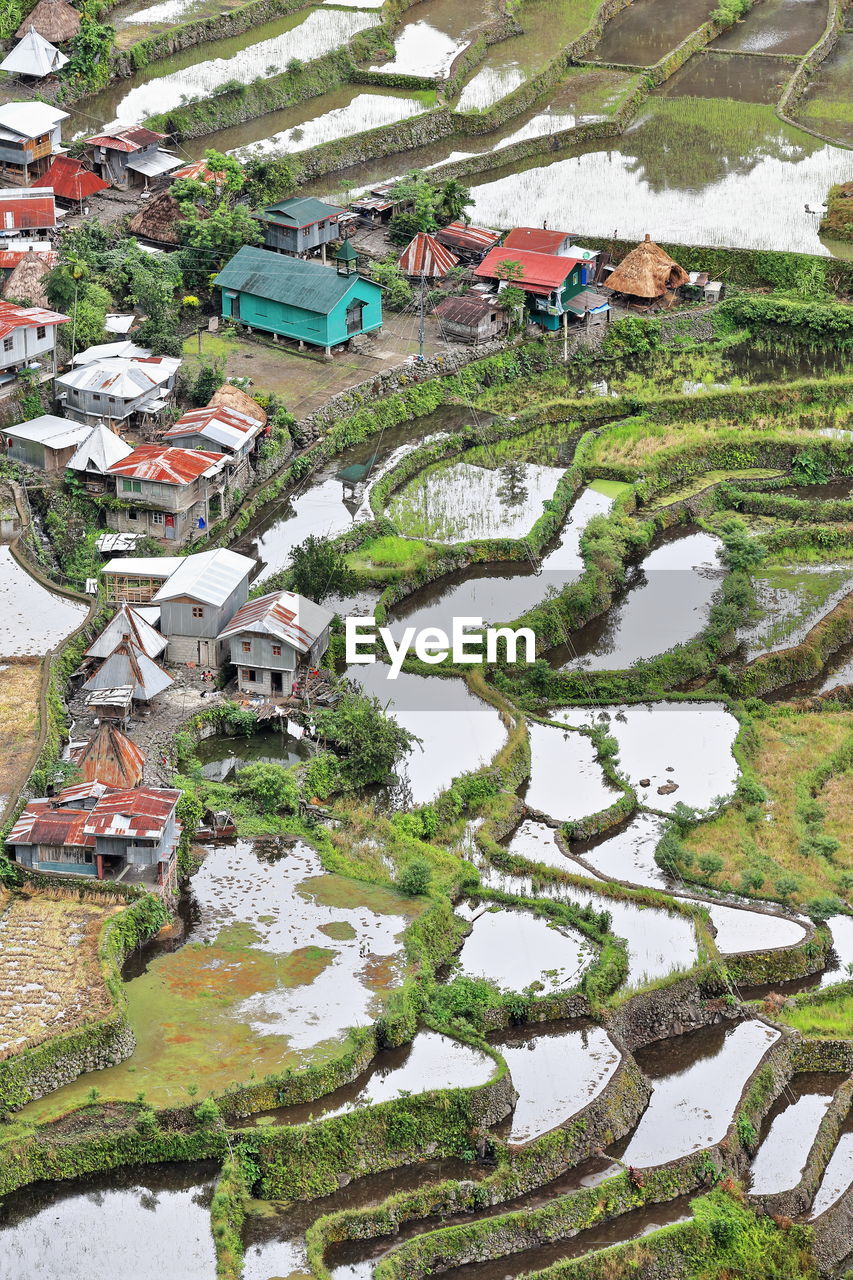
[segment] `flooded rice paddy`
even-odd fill
[[[139,974],[126,984],[129,1018],[136,1037],[135,1052],[122,1064],[89,1074],[29,1107],[35,1119],[79,1104],[93,1085],[107,1098],[133,1099],[141,1089],[154,1107],[187,1103],[186,1086],[195,1083],[201,1096],[222,1092],[231,1084],[327,1058],[345,1047],[348,1029],[376,1018],[388,993],[402,980],[401,934],[420,907],[389,889],[324,873],[317,854],[302,842],[263,852],[260,845],[241,841],[211,849],[191,881],[186,942],[175,951],[151,944],[143,956]]]
[[[9,545],[0,545],[0,658],[40,657],[53,650],[86,620],[88,609],[86,605],[50,591],[28,573],[13,555]]]
[[[838,562],[813,565],[789,564],[758,569],[753,578],[755,588],[757,617],[739,630],[738,635],[746,659],[751,660],[763,653],[776,651],[801,643],[809,631],[847,596],[853,587],[853,563]],[[812,496],[827,497],[832,495],[822,494]],[[837,496],[848,496],[844,485],[845,492]]]
[[[394,36],[394,52],[392,58],[377,64],[372,68],[391,75],[446,76],[454,59],[474,38],[479,27],[498,12],[495,0],[481,0],[480,4],[470,5],[461,4],[456,0],[421,0],[404,17],[401,27]]]
[[[739,772],[732,750],[739,728],[736,717],[721,703],[680,701],[587,708],[560,708],[549,713],[552,719],[575,725],[599,725],[618,742],[618,767],[636,790],[641,804],[667,813],[680,803],[705,811],[733,794]]]
[[[620,880],[633,885],[667,888],[668,878],[655,861],[654,854],[666,824],[664,819],[648,813],[639,813],[623,829],[594,842],[574,847],[572,851],[602,879]]]
[[[305,63],[344,45],[357,32],[376,24],[378,18],[370,13],[348,10],[329,9],[295,13],[214,44],[190,48],[112,85],[87,101],[87,114],[106,123],[116,122],[124,127],[138,124],[153,115],[173,110],[185,102],[203,99],[214,94],[232,81],[245,84],[282,73],[294,58]]]
[[[853,145],[853,108],[850,101],[850,86],[853,81],[853,31],[849,30],[840,34],[834,49],[813,75],[810,88],[798,109],[798,114],[805,124],[831,139],[849,145]]]
[[[464,461],[427,467],[392,496],[388,506],[388,515],[402,534],[446,543],[496,537],[519,538],[528,533],[543,511],[543,504],[552,497],[564,469],[531,463],[524,464],[523,479],[509,481],[503,468],[483,466]]]
[[[504,990],[518,992],[532,988],[541,994],[572,989],[594,958],[594,950],[581,934],[565,926],[559,926],[526,911],[515,908],[480,906],[474,912],[471,931],[464,941],[459,957],[459,971],[467,976],[485,978]]]
[[[731,99],[741,102],[771,105],[776,103],[792,73],[792,65],[788,60],[769,56],[758,58],[748,54],[705,52],[692,57],[656,91],[660,96],[723,99]]]
[[[621,1056],[604,1030],[593,1023],[546,1023],[536,1028],[521,1027],[492,1041],[505,1058],[515,1087],[519,1095],[511,1118],[501,1130],[511,1143],[524,1143],[566,1122],[601,1092],[618,1067]]]
[[[530,779],[522,791],[522,797],[527,807],[560,823],[594,814],[612,804],[619,796],[618,790],[608,782],[597,758],[595,746],[590,738],[576,732],[565,731],[558,727],[529,722],[528,727],[531,755]]]
[[[160,1165],[120,1169],[107,1174],[59,1183],[38,1183],[4,1198],[0,1240],[0,1280],[103,1280],[120,1275],[132,1280],[157,1280],[180,1273],[181,1280],[211,1280],[217,1267],[210,1221],[210,1207],[216,1170],[213,1165]]]
[[[828,964],[820,979],[820,986],[826,986],[849,979],[853,974],[853,917],[839,914],[829,917],[826,921],[832,936],[832,950]]]
[[[853,1113],[849,1113],[843,1131],[829,1161],[812,1205],[811,1217],[817,1217],[833,1205],[853,1184]]]
[[[719,559],[720,541],[712,535],[679,527],[662,536],[656,549],[648,554],[634,572],[624,593],[605,613],[567,637],[565,642],[548,655],[552,665],[561,669],[621,670],[639,661],[650,659],[699,635],[705,626],[712,603],[724,575]]]
[[[751,1166],[750,1189],[754,1195],[773,1195],[793,1188],[798,1184],[812,1145],[835,1091],[844,1082],[845,1076],[809,1073],[795,1076],[772,1108],[762,1127],[761,1141]]]
[[[677,6],[670,6],[659,0],[635,0],[611,19],[606,25],[601,39],[587,56],[594,61],[646,67],[657,62],[708,19],[713,5],[709,0],[681,0]]]
[[[713,42],[712,48],[759,54],[779,54],[802,55],[808,52],[824,32],[828,15],[828,0],[763,0],[756,5],[740,20]]]
[[[282,732],[274,731],[233,738],[217,736],[203,740],[196,746],[194,754],[202,763],[203,776],[210,781],[219,782],[232,781],[241,768],[250,764],[263,763],[275,763],[286,767],[309,759],[313,751],[304,739],[299,741]]]
[[[781,948],[798,944],[806,935],[806,929],[798,922],[768,913],[726,906],[718,903],[706,903],[715,931],[715,942],[720,952],[725,954]]]
[[[638,1063],[653,1085],[653,1094],[632,1136],[614,1149],[626,1164],[644,1168],[673,1160],[718,1143],[725,1135],[747,1081],[780,1033],[760,1021],[746,1021],[733,1026],[705,1028],[640,1049],[635,1055]]]

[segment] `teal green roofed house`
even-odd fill
[[[214,280],[221,290],[221,314],[248,327],[322,348],[330,355],[331,349],[360,334],[378,330],[382,325],[382,289],[378,284],[359,275],[355,261],[345,242],[334,267],[283,255],[261,248],[243,246]]]

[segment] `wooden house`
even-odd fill
[[[167,639],[143,617],[142,613],[123,601],[115,615],[85,651],[83,657],[86,662],[98,659],[103,660],[109,657],[123,640],[129,639],[150,658],[157,659],[167,647]]]
[[[85,693],[131,686],[133,701],[149,702],[174,683],[172,677],[153,659],[128,636],[119,641],[112,652],[83,683],[82,688]]]
[[[330,355],[331,349],[360,334],[379,329],[382,325],[382,290],[379,285],[351,271],[346,263],[337,269],[253,247],[242,247],[214,280],[221,290],[222,316],[244,323],[251,330],[256,329],[298,341],[303,348],[305,344],[322,347]]]
[[[152,599],[161,609],[161,630],[168,640],[167,656],[169,661],[179,663],[196,663],[201,667],[214,669],[221,665],[225,652],[225,644],[220,634],[248,598],[249,580],[255,568],[255,560],[226,549],[216,549],[185,557]]]
[[[218,450],[229,458],[230,485],[244,487],[250,480],[250,463],[265,427],[260,421],[225,407],[209,406],[186,412],[162,437],[164,442],[180,448]]]
[[[312,197],[291,197],[267,208],[259,215],[263,228],[266,248],[280,253],[304,256],[313,253],[318,249],[325,251],[325,246],[339,238],[339,219],[347,211]]]
[[[55,396],[69,417],[92,424],[99,422],[122,424],[133,418],[157,420],[170,403],[180,359],[166,357],[128,358],[124,356],[92,359],[55,379]]]
[[[494,230],[457,221],[437,231],[434,236],[440,243],[451,250],[463,263],[474,263],[481,261],[487,252],[500,242],[500,232]]]
[[[560,328],[562,317],[568,313],[567,302],[583,290],[583,272],[578,259],[502,247],[491,251],[473,273],[480,278],[500,281],[521,288],[525,293],[531,319],[551,332]],[[509,278],[505,280],[508,264],[517,264]]]
[[[86,139],[85,144],[87,158],[94,172],[113,187],[141,186],[147,188],[150,181],[165,176],[181,166],[181,160],[162,150],[160,145],[167,136],[138,126],[109,131]]]
[[[152,199],[131,218],[127,228],[136,236],[153,244],[175,249],[181,243],[178,230],[182,217],[179,204],[169,190],[164,190]],[[207,218],[210,214],[201,206],[198,211],[201,218]]]
[[[81,444],[90,433],[90,428],[53,415],[43,415],[35,419],[4,428],[6,443],[6,456],[10,459],[52,474],[62,474]]]
[[[108,561],[101,569],[101,580],[107,602],[114,604],[128,603],[145,605],[149,603],[175,570],[181,565],[183,558],[176,556],[119,556]]]
[[[227,456],[221,452],[183,449],[157,444],[140,445],[125,457],[108,468],[108,474],[115,479],[117,495],[123,506],[107,512],[107,527],[116,532],[140,532],[161,541],[181,546],[204,532],[212,521],[224,514],[227,502]]]
[[[328,647],[333,612],[296,593],[280,590],[247,602],[219,634],[218,640],[229,645],[231,662],[237,669],[238,686],[241,692],[269,697],[290,693],[297,668],[304,664],[316,667]]]
[[[484,298],[476,293],[462,296],[452,296],[444,299],[435,307],[433,313],[438,319],[442,336],[451,341],[474,345],[494,339],[506,332],[508,321],[505,309],[493,298]]]
[[[61,124],[70,114],[47,103],[35,101],[17,101],[0,104],[0,178],[26,184],[43,173],[49,166],[54,153],[61,147]],[[0,234],[11,229],[0,219]],[[46,225],[55,226],[55,210],[53,221]]]
[[[45,360],[54,372],[56,365],[56,331],[59,325],[68,323],[69,317],[46,309],[33,307],[19,307],[7,301],[0,301],[0,386],[13,383],[19,370],[23,368],[31,368]]]

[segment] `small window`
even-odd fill
[[[4,340],[3,349],[5,353],[11,352],[13,348],[14,342],[13,338],[9,337]]]
[[[192,606],[192,618],[204,618],[205,614],[205,610],[204,607],[198,606]]]
[[[111,405],[115,405],[116,403],[116,398],[114,397],[109,397],[107,402]]]
[[[247,683],[252,683],[256,682],[256,672],[252,669],[245,669],[241,669],[241,680]]]
[[[251,641],[242,641],[242,651],[245,653],[250,653],[252,648]]]
[[[159,512],[151,512],[151,523],[155,525],[162,525],[164,522],[164,517],[163,513]]]
[[[45,339],[46,335],[46,326],[38,326],[36,332],[37,340],[41,341]]]
[[[96,402],[100,402],[101,398],[100,394],[93,394],[92,399]]]
[[[123,492],[130,493],[141,493],[141,481],[129,479],[123,479]]]
[[[131,507],[126,513],[128,519],[132,520],[136,520],[138,516],[137,510]]]
[[[281,657],[281,645],[277,644],[272,644],[272,655],[275,657]]]

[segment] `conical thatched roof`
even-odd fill
[[[608,289],[645,299],[661,297],[670,290],[677,288],[688,281],[688,274],[647,235],[643,242],[630,251],[605,282]]]
[[[44,280],[50,270],[49,263],[45,260],[48,255],[36,253],[31,247],[10,274],[2,290],[2,297],[35,307],[49,308],[50,304],[44,290]]]
[[[258,403],[243,391],[229,383],[224,383],[214,394],[209,402],[209,406],[228,408],[248,416],[266,425],[267,415]]]
[[[180,243],[178,232],[178,225],[182,217],[179,205],[169,191],[163,191],[142,208],[128,223],[128,228],[133,234],[158,243],[176,246]],[[208,216],[205,210],[200,210],[200,216],[204,217]]]
[[[16,34],[16,39],[22,39],[32,27],[45,39],[55,44],[67,43],[78,34],[81,19],[80,12],[65,0],[38,0],[38,2],[22,23]]]

